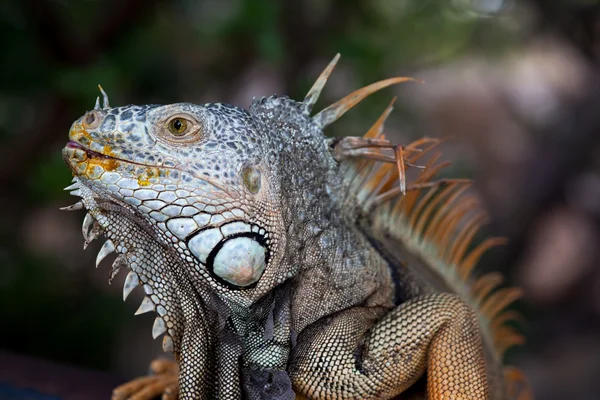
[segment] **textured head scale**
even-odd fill
[[[296,238],[309,240],[327,224],[342,186],[337,166],[322,130],[374,91],[409,78],[395,78],[379,82],[355,92],[312,117],[310,112],[338,59],[338,54],[321,75],[302,103],[275,96],[254,101],[249,110],[219,103],[199,105],[184,103],[161,105],[110,107],[108,97],[101,87],[103,107],[97,99],[95,107],[73,123],[62,155],[74,174],[73,194],[82,197],[82,201],[69,209],[85,208],[89,213],[84,222],[86,244],[102,232],[109,238],[98,257],[98,262],[114,250],[120,255],[113,266],[112,277],[125,265],[131,269],[125,283],[124,298],[138,285],[143,286],[147,295],[138,312],[155,310],[159,315],[153,331],[154,337],[168,331],[164,344],[166,350],[178,346],[181,334],[178,327],[188,311],[182,305],[182,298],[190,294],[215,293],[223,301],[244,306],[250,305],[274,287],[293,277],[302,267],[302,261],[290,256],[301,243],[288,243],[287,234],[294,231]],[[306,220],[306,212],[312,210],[310,222]],[[299,195],[289,197],[290,190]]]

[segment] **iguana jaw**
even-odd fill
[[[146,231],[151,231],[158,241],[169,247],[176,246],[172,251],[174,257],[184,264],[186,269],[194,269],[203,275],[202,279],[208,282],[217,291],[237,303],[246,305],[251,302],[239,290],[249,291],[255,288],[269,260],[271,252],[266,247],[269,234],[265,229],[246,220],[246,211],[240,207],[241,202],[226,197],[217,190],[210,190],[211,184],[202,186],[195,192],[181,181],[169,179],[169,169],[159,169],[164,181],[154,179],[146,184],[138,177],[150,167],[95,152],[75,142],[69,142],[63,150],[63,158],[77,177],[78,186],[75,194],[81,194],[83,185],[92,193],[91,199],[103,198],[105,203],[111,203],[129,211]],[[248,263],[237,266],[222,265],[223,255],[216,256],[221,248],[225,251],[239,250],[241,246],[247,249],[257,262],[254,270]],[[188,198],[177,197],[167,200],[158,188],[170,185],[177,188],[169,193],[187,193]],[[102,218],[103,213],[96,214],[93,202],[84,200],[85,207],[95,219]],[[204,197],[209,202],[213,197],[221,201],[198,207]],[[178,207],[181,211],[176,215],[168,215],[168,207]],[[213,235],[204,235],[214,231],[218,239],[212,242]],[[187,200],[182,206],[178,206],[181,200]],[[148,197],[147,193],[154,193],[153,197]]]
[[[78,166],[81,163],[86,163],[85,167],[86,175],[88,172],[88,168],[93,167],[97,165],[101,165],[105,171],[112,171],[122,164],[126,164],[137,165],[146,168],[153,168],[154,166],[138,163],[115,157],[109,154],[104,154],[87,148],[78,142],[71,140],[67,144],[63,150],[63,157],[71,169],[76,173],[82,168]],[[167,176],[169,168],[161,168],[163,169],[162,173]]]

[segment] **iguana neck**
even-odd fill
[[[337,167],[333,165],[321,176],[313,180],[302,180],[304,186],[293,192],[298,194],[286,209],[283,217],[288,219],[287,242],[288,265],[297,266],[292,307],[293,313],[293,329],[298,332],[319,319],[351,306],[361,305],[386,309],[391,308],[394,302],[394,289],[389,264],[356,226],[354,215],[349,211],[353,209],[343,200],[346,188],[339,178]],[[319,185],[314,185],[316,179]]]
[[[282,188],[278,194],[280,211],[284,229],[280,234],[285,240],[284,260],[289,277],[293,280],[292,329],[298,333],[311,323],[345,308],[359,304],[386,308],[393,307],[393,285],[387,262],[357,228],[352,210],[357,207],[348,196],[348,188],[339,169],[339,163],[333,158],[329,143],[316,125],[307,114],[287,112],[298,104],[286,98],[271,97],[255,102],[249,111],[257,121],[256,127],[269,135],[269,162],[278,165],[277,174],[269,178],[277,180],[275,187]],[[270,134],[274,129],[279,133],[275,136]]]

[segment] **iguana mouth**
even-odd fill
[[[144,167],[158,167],[155,166],[139,163],[133,161],[120,158],[98,152],[85,147],[79,143],[71,140],[67,143],[66,147],[68,148],[81,150],[85,152],[88,158],[94,158],[104,160],[112,160],[125,163],[136,165]]]
[[[174,167],[169,167],[161,165],[153,165],[145,164],[104,154],[90,149],[75,141],[70,140],[63,150],[66,149],[79,150],[84,151],[88,159],[94,159],[98,161],[103,165],[104,169],[109,171],[114,169],[121,163],[132,165],[145,168],[154,168],[169,172],[170,171],[184,172],[185,169]],[[226,193],[233,198],[237,197],[237,192],[229,190],[229,188],[221,183],[216,179],[206,176],[199,176],[195,175],[195,178],[202,180],[210,184],[216,188]],[[77,176],[83,175],[71,164],[69,160],[72,156],[63,153],[63,156],[67,164]],[[190,174],[194,172],[186,171]]]
[[[74,149],[79,149],[85,151],[89,158],[90,157],[95,157],[111,159],[116,159],[118,158],[113,157],[103,154],[97,152],[86,148],[82,145],[74,141],[69,141],[66,146],[66,147]],[[123,161],[125,160],[121,160],[119,161]]]

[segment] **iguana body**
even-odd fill
[[[296,393],[312,399],[388,399],[401,394],[426,374],[428,399],[510,399],[500,358],[506,348],[522,340],[505,324],[513,315],[502,310],[519,296],[516,289],[496,289],[501,282],[497,275],[487,275],[469,284],[470,271],[482,252],[496,241],[487,241],[467,255],[467,247],[480,222],[479,216],[464,223],[464,217],[473,204],[470,198],[455,201],[467,184],[462,181],[431,181],[438,169],[433,156],[422,171],[415,164],[435,146],[436,140],[424,139],[402,148],[384,140],[381,131],[391,105],[364,138],[326,139],[322,130],[373,91],[408,79],[395,77],[360,90],[311,117],[311,110],[336,62],[337,56],[317,81],[303,102],[275,96],[254,101],[248,111],[224,104],[109,107],[107,98],[73,124],[63,156],[76,177],[70,189],[83,200],[69,209],[87,209],[83,231],[86,243],[102,233],[109,239],[98,255],[98,263],[111,251],[119,253],[110,277],[123,268],[131,269],[124,285],[124,298],[139,284],[147,294],[138,312],[157,311],[153,336],[165,334],[162,348],[173,353],[180,369],[156,363],[157,376],[139,380],[115,390],[115,398],[150,398],[166,389],[165,398],[200,399],[293,399]],[[412,169],[418,170],[415,179],[406,180]]]

